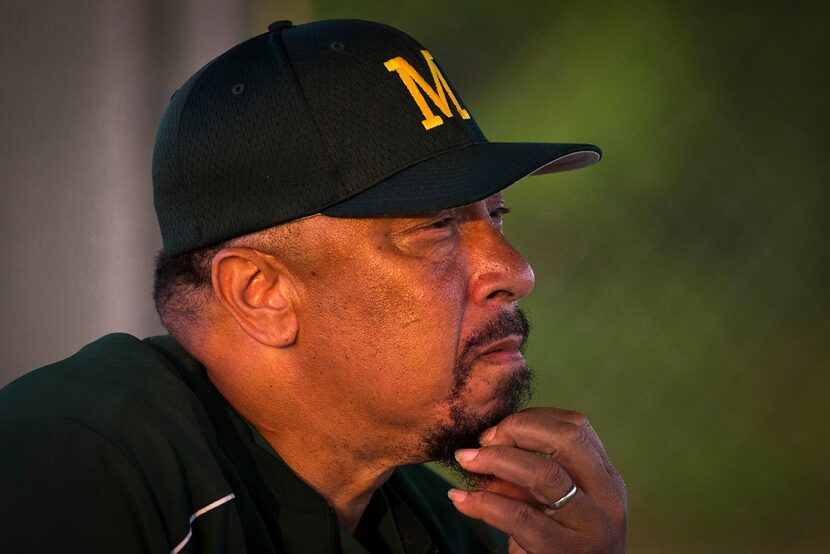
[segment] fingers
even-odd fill
[[[527,489],[520,485],[501,479],[492,479],[482,484],[477,488],[525,502],[537,507],[544,508]]]
[[[553,518],[523,502],[486,491],[463,491],[452,489],[449,496],[458,510],[469,517],[480,519],[510,535],[519,547],[528,552],[572,552],[576,544],[584,543],[586,539],[578,530],[570,528],[563,522]],[[582,513],[590,513],[590,508],[584,504],[590,504],[590,499],[581,491],[565,509]],[[588,537],[591,542],[598,542],[610,534],[596,532]],[[588,550],[593,552],[607,550]]]
[[[482,433],[482,439],[492,432],[492,436],[488,437],[481,444],[498,444],[522,447],[528,449],[534,449],[516,443],[517,438],[523,442],[535,442],[539,446],[555,447],[545,440],[548,434],[552,432],[563,432],[572,433],[576,440],[592,445],[601,458],[608,460],[607,454],[603,445],[587,417],[578,412],[556,408],[542,408],[538,407],[527,409],[509,416],[497,425]]]
[[[605,449],[586,417],[576,412],[550,408],[536,408],[522,411],[507,417],[494,427],[482,434],[481,442],[486,447],[499,446],[516,447],[520,449],[551,454],[552,458],[569,472],[577,484],[588,493],[611,494],[619,497],[622,481],[608,459]]]
[[[528,451],[506,446],[491,446],[478,449],[464,449],[456,451],[456,459],[464,469],[475,473],[489,474],[529,490],[535,500],[544,505],[548,505],[563,497],[574,483],[573,479],[561,465],[553,460]]]
[[[528,554],[528,552],[522,548],[514,541],[510,540],[508,543],[508,554]]]
[[[533,408],[509,416],[481,435],[482,448],[458,450],[456,456],[462,467],[470,472],[496,476],[496,485],[477,491],[449,491],[457,509],[470,517],[480,519],[510,535],[514,552],[572,552],[623,552],[625,547],[627,505],[625,486],[619,474],[609,460],[604,447],[585,416],[575,412],[549,408]],[[574,484],[577,488],[575,495],[557,509],[551,509],[550,505],[562,499]]]

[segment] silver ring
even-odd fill
[[[549,508],[554,509],[559,509],[566,505],[569,501],[570,502],[577,492],[577,486],[574,482],[570,489],[566,492],[564,496],[558,500],[554,502],[549,504]]]

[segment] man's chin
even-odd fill
[[[463,399],[457,399],[451,404],[448,422],[439,423],[423,438],[424,452],[430,461],[435,461],[455,472],[469,485],[479,488],[492,480],[492,476],[475,474],[463,470],[454,458],[455,450],[462,448],[478,448],[481,433],[522,408],[528,403],[532,394],[533,374],[529,367],[525,366],[513,372],[502,382],[494,395],[497,399],[496,405],[484,413],[475,413]]]

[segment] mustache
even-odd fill
[[[489,412],[481,413],[471,410],[463,397],[463,392],[471,376],[476,349],[511,336],[518,336],[522,339],[520,349],[524,353],[530,329],[529,319],[522,310],[517,307],[500,311],[495,318],[476,328],[463,344],[454,369],[454,388],[448,399],[451,404],[449,422],[438,424],[423,440],[425,452],[430,460],[437,460],[460,475],[464,481],[477,486],[487,481],[485,476],[472,474],[461,469],[454,458],[454,451],[458,448],[474,448],[479,446],[478,438],[481,432],[526,405],[532,395],[533,373],[527,365],[498,377],[498,382],[494,383],[493,397],[497,401]]]
[[[495,319],[475,329],[465,343],[458,358],[459,366],[469,357],[471,351],[476,348],[515,335],[522,336],[520,351],[524,354],[530,330],[530,323],[525,313],[518,306],[513,310],[502,310]]]
[[[495,319],[475,329],[470,337],[466,340],[457,360],[454,375],[453,398],[459,398],[463,389],[471,376],[472,365],[469,354],[476,348],[515,335],[521,336],[520,352],[524,353],[530,330],[530,324],[526,314],[517,306],[514,310],[505,310],[499,313]]]

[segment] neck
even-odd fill
[[[309,390],[295,383],[285,382],[272,386],[264,386],[248,376],[253,374],[243,371],[229,374],[220,370],[214,371],[205,363],[208,376],[219,391],[238,412],[257,429],[292,470],[296,474],[324,497],[336,513],[340,524],[350,533],[354,531],[374,492],[388,479],[395,467],[416,461],[410,452],[408,456],[402,444],[415,442],[406,441],[393,431],[380,430],[376,422],[362,421],[359,412],[347,402],[333,401],[321,398],[319,390]],[[282,391],[277,396],[273,391]]]
[[[330,375],[337,371],[309,370],[309,364],[288,358],[276,361],[255,355],[258,345],[252,343],[250,350],[255,354],[242,358],[235,353],[239,350],[211,341],[205,341],[186,348],[205,366],[209,379],[236,411],[257,429],[293,472],[323,496],[335,511],[341,525],[350,533],[354,531],[374,492],[388,479],[395,467],[420,461],[419,432],[410,425],[402,425],[398,422],[383,424],[367,410],[364,403],[354,400],[352,393],[345,385],[352,381],[333,384],[312,378],[317,374]],[[221,336],[235,336],[230,331]]]
[[[252,423],[291,469],[324,497],[336,513],[341,526],[351,533],[355,530],[361,517],[373,494],[389,477],[397,464],[377,456],[372,456],[369,449],[356,445],[354,441],[349,441],[330,436],[313,433],[306,428],[293,433],[281,424],[276,429],[267,422],[258,423]]]

